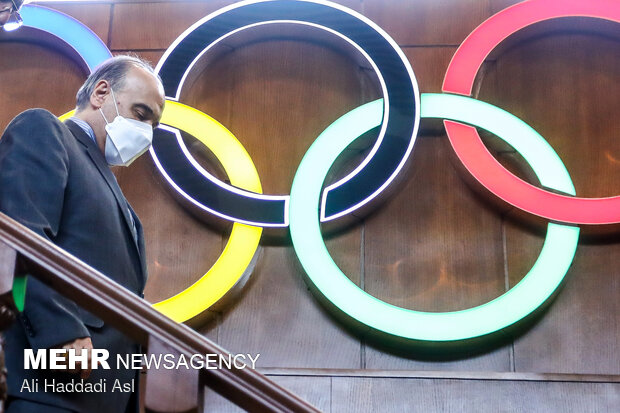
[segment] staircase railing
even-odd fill
[[[118,329],[148,349],[149,354],[171,353],[189,358],[195,354],[211,354],[227,356],[227,351],[184,325],[175,322],[161,314],[146,302],[102,274],[0,212],[0,303],[15,308],[12,299],[13,280],[16,275],[25,274],[36,277],[63,295]],[[145,407],[148,412],[202,412],[205,385],[240,407],[252,412],[318,412],[314,407],[253,369],[236,367],[217,369],[208,369],[148,370],[146,380]],[[2,322],[2,313],[0,309],[0,329]]]

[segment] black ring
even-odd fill
[[[365,17],[340,5],[327,2],[288,0],[248,2],[225,8],[200,20],[179,37],[166,52],[157,66],[157,70],[162,79],[166,95],[175,101],[180,91],[184,77],[198,58],[208,49],[232,32],[237,32],[254,25],[283,21],[290,23],[308,24],[343,35],[353,44],[365,52],[370,61],[374,62],[376,73],[382,84],[388,115],[382,125],[382,141],[376,144],[372,153],[348,180],[342,180],[326,189],[325,205],[321,215],[325,221],[339,217],[360,207],[380,193],[399,172],[411,152],[417,133],[420,115],[418,86],[408,61],[396,43],[381,29]],[[175,168],[176,184],[189,196],[204,203],[205,209],[217,210],[235,220],[262,226],[288,226],[286,203],[281,197],[273,199],[247,198],[237,193],[233,193],[207,180],[200,174],[193,173],[194,167],[180,150],[176,151],[161,139],[167,134],[157,134],[154,139],[153,150],[158,159],[166,159],[164,168]]]

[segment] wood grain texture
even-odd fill
[[[411,65],[420,89],[420,93],[441,93],[442,85],[446,70],[456,49],[455,47],[405,47],[403,50]]]
[[[348,58],[320,45],[303,42],[283,40],[260,42],[250,46],[236,48],[232,54],[224,55],[198,75],[193,83],[187,84],[181,95],[181,101],[215,117],[237,136],[252,158],[259,172],[265,193],[278,194],[289,194],[295,171],[303,155],[319,134],[337,118],[362,103],[361,79],[362,71],[351,64]]]
[[[515,341],[515,370],[523,372],[552,372],[576,374],[620,374],[620,357],[617,350],[620,333],[620,305],[617,298],[620,285],[620,270],[609,267],[609,262],[617,262],[620,257],[620,240],[586,240],[582,237],[572,266],[557,295],[548,310],[535,326]],[[517,223],[507,222],[506,234],[507,239],[508,263],[512,286],[528,271],[539,252],[543,237],[535,231],[527,230]]]
[[[301,268],[284,231],[274,232],[265,237],[257,270],[235,304],[194,327],[232,351],[261,353],[260,367],[352,368],[464,371],[619,374],[618,339],[619,245],[617,237],[590,237],[580,243],[576,260],[551,308],[513,343],[465,359],[437,362],[389,352],[386,348],[367,345],[361,336],[349,333],[307,289]],[[458,309],[488,301],[516,283],[531,267],[542,246],[541,223],[527,224],[482,199],[463,182],[463,175],[452,167],[450,150],[440,125],[421,138],[413,154],[409,180],[391,200],[362,222],[327,236],[327,245],[337,264],[357,283],[381,299],[410,308],[433,310]],[[378,96],[373,75],[335,47],[318,41],[304,42],[285,33],[267,38],[258,31],[253,43],[236,45],[232,52],[224,50],[209,64],[197,66],[181,95],[182,101],[218,119],[238,137],[255,161],[266,193],[288,193],[298,162],[317,135],[338,116]],[[618,106],[618,37],[585,28],[591,23],[580,23],[565,30],[554,24],[552,34],[508,43],[485,63],[475,95],[522,118],[542,134],[563,159],[581,196],[617,195],[620,181],[620,152]],[[211,266],[222,250],[228,227],[223,222],[207,224],[192,217],[172,196],[147,155],[118,175],[122,188],[145,225],[150,275],[146,299],[154,302],[187,287]],[[340,381],[342,405],[334,400],[333,411],[363,411],[368,406],[388,409],[391,397],[396,397],[395,409],[404,406],[398,388],[424,401],[426,409],[477,411],[474,407],[489,406],[489,412],[513,405],[516,411],[582,408],[603,411],[617,398],[617,386],[580,385],[564,387],[557,383],[507,384],[498,388],[471,381],[401,384],[370,379],[371,385]],[[515,0],[415,1],[350,0],[341,2],[365,13],[405,47],[422,92],[439,92],[445,69],[456,47],[482,20]],[[92,26],[100,36],[106,37],[106,8],[113,4],[110,38],[114,53],[134,52],[156,64],[168,45],[193,22],[230,1],[120,1],[89,4],[52,4]],[[3,41],[0,33],[0,129],[16,114],[30,107],[45,107],[58,115],[73,107],[75,92],[86,76],[69,56],[42,46]],[[485,134],[485,141],[506,167],[531,180],[531,174],[510,148]],[[332,181],[361,159],[365,147],[348,150],[349,159],[338,161],[343,170],[329,174]],[[218,168],[200,148],[190,145],[201,163],[217,173]],[[327,394],[323,381],[316,385],[322,398]],[[316,390],[311,385],[299,384],[300,392]]]
[[[511,344],[504,345],[494,349],[455,357],[449,353],[440,354],[434,359],[422,356],[417,351],[413,350],[408,353],[401,350],[394,352],[384,346],[373,346],[365,344],[364,351],[365,369],[392,369],[414,371],[444,371],[450,373],[470,371],[485,371],[502,372],[511,371]]]
[[[149,155],[140,157],[130,168],[114,168],[123,192],[143,223],[146,243],[149,278],[145,292],[146,299],[151,302],[156,302],[169,297],[190,286],[209,270],[223,251],[221,230],[207,225],[193,216],[173,197],[166,181],[161,177]]]
[[[461,179],[449,160],[450,147],[445,137],[425,137],[418,140],[414,150],[410,181],[390,201],[367,220],[365,231],[365,262],[364,285],[368,293],[391,304],[420,311],[456,311],[482,304],[502,294],[505,290],[501,226],[501,218],[494,209],[479,200]],[[506,371],[509,367],[509,354],[506,348],[465,360],[439,363],[417,360],[416,353],[411,351],[410,358],[388,354],[385,350],[366,347],[365,368],[454,369]]]
[[[110,21],[112,6],[112,2],[104,2],[92,4],[84,3],[49,2],[40,5],[51,8],[59,11],[72,17],[85,25],[97,35],[104,43],[108,43],[110,31]]]
[[[615,412],[620,400],[620,385],[603,383],[505,382],[468,380],[377,379],[332,378],[332,412],[370,412],[374,413],[385,412],[487,412],[491,413],[500,412],[522,413],[543,412],[569,412],[598,413]]]
[[[161,368],[148,370],[146,376],[144,403],[146,412],[187,413],[201,413],[202,399],[203,393],[200,385],[199,370],[193,369],[178,369],[174,370]],[[172,346],[153,337],[149,337],[147,357],[166,357],[166,355],[173,355],[175,360],[179,360],[181,354]]]
[[[516,4],[523,2],[525,0],[494,0],[490,2],[491,11],[492,13],[496,13],[504,9]]]
[[[382,28],[401,46],[423,45],[427,46],[442,45],[451,45],[455,46],[461,43],[470,32],[481,22],[489,16],[488,0],[443,0],[427,1],[405,0],[363,0],[363,13]]]
[[[365,285],[368,292],[393,304],[422,311],[456,311],[483,303],[504,293],[503,258],[500,217],[477,198],[461,180],[449,161],[449,145],[446,138],[423,138],[418,141],[413,155],[411,179],[393,199],[367,221],[365,251],[366,262]]]
[[[315,377],[300,377],[270,376],[269,378],[273,380],[278,384],[288,389],[313,405],[322,412],[330,412],[331,392],[331,378]],[[205,406],[205,412],[232,413],[238,413],[246,411],[239,408],[221,396],[214,392],[206,390],[204,406]]]
[[[46,109],[57,115],[63,114],[75,107],[75,93],[87,77],[81,68],[68,57],[61,53],[39,45],[26,43],[12,42],[3,42],[0,37],[0,65],[0,83],[2,90],[0,97],[0,129],[4,130],[12,118],[27,109],[36,107]],[[11,56],[10,60],[3,57]]]
[[[109,47],[114,50],[149,49],[167,49],[176,38],[187,28],[200,19],[223,7],[238,2],[234,0],[212,0],[205,2],[189,2],[179,1],[151,3],[133,2],[128,3],[118,2],[113,8],[112,27]],[[357,10],[361,8],[361,0],[345,0],[336,2]],[[141,24],[135,24],[138,20]]]
[[[483,82],[481,86],[480,99],[496,105],[518,116],[540,133],[556,151],[566,166],[574,182],[579,197],[598,197],[617,195],[620,178],[620,144],[616,132],[620,127],[620,119],[617,115],[620,98],[617,93],[609,93],[618,88],[617,69],[620,64],[620,56],[617,52],[620,40],[589,34],[574,34],[552,35],[515,45],[498,57],[493,69],[497,78],[494,86],[489,87]]]
[[[418,370],[407,370],[401,369],[397,370],[357,369],[325,369],[303,368],[259,368],[260,372],[270,377],[281,376],[325,377],[358,378],[418,379],[445,379],[516,382],[539,382],[543,381],[554,382],[605,383],[615,383],[620,384],[620,375],[544,373],[498,372],[486,371],[440,371]]]
[[[615,114],[620,102],[617,93],[609,93],[618,87],[617,70],[620,60],[617,51],[620,40],[595,34],[581,33],[577,34],[554,34],[514,45],[497,57],[490,73],[495,80],[491,86],[482,81],[480,98],[493,103],[519,116],[543,135],[559,155],[573,178],[578,195],[586,197],[617,196],[620,179],[620,143],[616,137],[620,122]],[[620,242],[617,236],[593,237],[589,228],[584,228],[586,235],[579,244],[574,262],[556,299],[538,324],[515,342],[515,367],[517,371],[619,374],[620,360],[617,354],[620,311],[618,304],[618,271],[612,263],[620,258]],[[544,236],[544,224],[536,224],[536,231],[514,222],[506,222],[507,262],[511,285],[515,284],[531,267],[540,250]],[[522,171],[530,170],[523,160],[514,155],[504,154],[502,159],[509,159],[513,166],[520,165]],[[532,175],[526,171],[519,176]]]
[[[356,337],[350,335],[334,322],[310,293],[301,275],[301,269],[291,246],[275,246],[263,247],[263,255],[242,299],[236,302],[234,306],[224,314],[219,329],[219,343],[230,351],[241,353],[261,354],[257,364],[262,367],[307,366],[335,366],[343,368],[356,368],[360,367],[359,342]]]
[[[217,0],[206,2],[182,2],[150,3],[119,3],[114,5],[112,16],[112,26],[109,47],[114,50],[151,49],[167,49],[174,40],[187,28],[202,17],[232,2],[225,0]]]
[[[224,54],[211,64],[205,66],[186,86],[181,95],[181,100],[211,115],[231,130],[245,146],[257,167],[265,193],[289,193],[294,173],[301,158],[316,136],[338,116],[360,104],[363,98],[362,78],[366,76],[350,59],[321,44],[291,40],[266,40],[247,45],[238,45],[232,53]],[[258,363],[263,366],[316,365],[360,366],[359,342],[337,327],[308,291],[302,277],[303,273],[287,239],[275,234],[274,242],[266,240],[258,266],[243,298],[225,315],[219,329],[219,342],[236,351],[251,351],[262,353]],[[328,243],[335,260],[359,283],[360,251],[360,228],[333,235]],[[295,343],[304,343],[302,353]]]

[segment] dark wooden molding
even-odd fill
[[[494,372],[438,371],[385,370],[361,369],[327,369],[305,368],[262,368],[258,370],[267,376],[273,377],[278,376],[323,377],[345,377],[368,378],[393,378],[416,379],[443,379],[466,380],[512,381],[567,382],[598,383],[620,383],[620,375],[576,374],[544,373]]]

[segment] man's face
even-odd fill
[[[159,123],[163,110],[165,100],[163,88],[154,75],[139,67],[134,66],[127,73],[122,90],[114,90],[114,95],[116,98],[119,114],[124,117],[130,119],[134,119],[147,124],[155,128]],[[110,123],[117,115],[111,92],[107,98],[102,109]]]
[[[23,0],[16,0],[13,2],[10,0],[0,0],[0,27],[4,26],[4,25],[8,20],[12,13],[18,10],[23,2]]]

